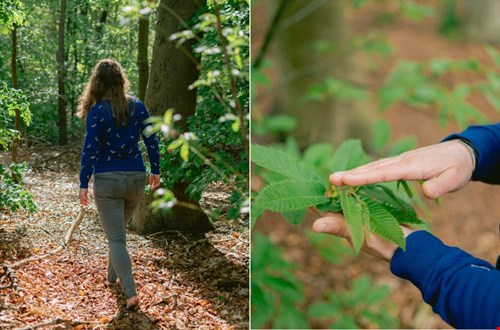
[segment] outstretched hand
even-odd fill
[[[458,140],[453,140],[413,150],[391,158],[383,159],[370,163],[349,171],[337,172],[329,177],[333,185],[340,186],[346,185],[353,186],[364,185],[399,180],[425,180],[422,188],[425,196],[432,199],[437,198],[448,192],[452,192],[460,189],[469,181],[473,172],[475,161],[474,156],[467,146]]]
[[[323,217],[318,219],[314,222],[312,227],[315,232],[331,234],[345,239],[351,244],[351,236],[344,217],[338,213],[331,213]],[[370,233],[370,237],[365,242],[362,249],[369,254],[385,261],[390,262],[397,248],[397,245],[380,237],[376,234]],[[415,229],[401,226],[401,228],[405,237],[415,231]]]
[[[149,178],[149,183],[151,187],[151,190],[154,191],[158,188],[161,182],[161,179],[159,174],[151,174]]]

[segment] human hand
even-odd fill
[[[86,188],[80,188],[79,195],[80,202],[82,206],[86,206],[90,205],[90,202],[88,196],[88,189]]]
[[[158,188],[161,182],[161,179],[159,174],[151,174],[149,178],[149,183],[151,187],[151,190],[154,191]]]
[[[448,192],[452,192],[460,189],[469,181],[473,172],[475,161],[474,156],[467,146],[458,140],[453,140],[409,151],[395,157],[383,159],[364,165],[352,170],[334,173],[329,177],[332,184],[338,186],[348,185],[354,186],[399,180],[425,180],[422,187],[424,195],[429,198],[434,199]]]
[[[330,213],[323,217],[315,220],[312,227],[315,232],[332,234],[338,237],[345,238],[351,245],[351,236],[344,218],[340,213]],[[397,248],[396,244],[382,238],[376,234],[370,233],[370,237],[365,242],[362,249],[369,254],[385,261],[390,262]],[[400,226],[403,231],[405,238],[410,234],[416,230],[412,228],[408,228],[403,226]]]

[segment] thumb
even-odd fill
[[[334,214],[329,216],[318,219],[314,222],[312,228],[315,232],[332,234],[339,237],[346,238],[350,238],[349,230],[347,228],[344,218],[339,214]]]
[[[423,192],[426,197],[431,199],[435,199],[443,195],[448,192],[456,190],[458,188],[457,184],[459,180],[457,180],[457,175],[450,171],[445,171],[438,176],[431,179],[423,183],[422,188]]]

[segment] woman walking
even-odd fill
[[[109,257],[107,279],[110,284],[119,281],[125,293],[128,309],[138,308],[139,299],[132,274],[132,267],[130,258],[126,248],[126,225],[143,194],[146,183],[145,166],[138,143],[141,135],[147,148],[152,175],[148,179],[153,191],[160,185],[158,140],[154,134],[147,137],[143,133],[149,113],[143,103],[127,94],[130,84],[120,64],[113,59],[103,59],[96,65],[83,93],[79,99],[77,115],[82,118],[86,117],[86,133],[81,157],[80,186],[79,198],[82,205],[89,205],[88,190],[88,182],[94,174],[94,197],[100,220],[107,238],[109,247]]]

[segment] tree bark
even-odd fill
[[[139,99],[144,101],[145,99],[146,92],[149,75],[148,47],[149,41],[149,15],[140,15],[139,20],[138,47],[138,80],[138,95]]]
[[[344,12],[345,2],[341,0],[337,1],[321,1],[296,0],[288,2],[276,35],[277,46],[282,75],[280,84],[277,108],[294,117],[298,120],[298,126],[293,134],[302,147],[318,141],[328,142],[337,144],[349,137],[368,138],[372,119],[367,107],[360,106],[360,102],[342,101],[330,96],[321,101],[308,102],[304,104],[301,99],[313,84],[323,83],[326,77],[334,77],[340,79],[354,79],[359,73],[350,48],[350,28]],[[317,42],[327,42],[329,47],[328,51],[321,52],[313,48]]]
[[[12,50],[11,65],[12,81],[14,89],[18,89],[17,63],[17,28],[18,27],[14,26],[12,32]],[[20,140],[18,136],[13,140],[12,147],[12,162],[17,164],[18,156],[18,149]],[[15,128],[19,133],[21,132],[20,119],[20,113],[19,109],[15,109]]]
[[[188,86],[198,78],[199,73],[195,63],[191,59],[193,42],[189,42],[184,45],[184,49],[188,54],[177,48],[173,42],[169,41],[170,35],[186,27],[179,22],[179,18],[186,22],[190,20],[199,8],[200,1],[194,0],[163,0],[159,3],[151,67],[145,101],[146,105],[152,114],[160,117],[168,108],[174,108],[176,112],[182,116],[182,120],[178,123],[184,131],[188,129],[187,120],[189,116],[195,113],[197,90],[189,90]],[[131,228],[143,234],[172,229],[202,232],[208,231],[214,228],[209,218],[201,209],[198,202],[188,196],[185,184],[177,183],[172,189],[178,201],[194,205],[197,210],[177,205],[173,207],[169,214],[164,216],[159,213],[153,215],[149,208],[152,198],[151,196],[147,196],[138,208],[130,225]]]
[[[500,14],[500,2],[495,0],[483,0],[479,1],[475,0],[466,0],[465,13],[465,18],[466,22],[465,27],[467,34],[475,39],[496,44],[500,43],[500,21],[498,18]]]
[[[57,60],[58,66],[58,104],[59,126],[59,145],[66,145],[68,141],[67,138],[67,127],[66,104],[65,85],[64,80],[66,72],[65,65],[65,59],[64,52],[65,48],[64,37],[65,26],[66,6],[66,0],[60,0],[60,15],[59,19],[58,44]]]

